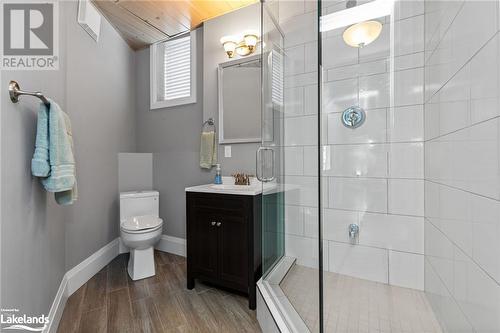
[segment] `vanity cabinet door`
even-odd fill
[[[217,226],[218,218],[214,212],[204,208],[194,207],[193,212],[193,217],[188,226],[191,229],[189,233],[190,236],[188,240],[189,244],[189,251],[188,255],[192,265],[191,270],[207,277],[217,278],[218,268],[218,228]]]
[[[219,228],[219,274],[220,279],[229,284],[233,285],[243,291],[247,292],[248,280],[248,224],[245,217],[226,214],[221,217],[222,222]]]

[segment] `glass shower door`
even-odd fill
[[[286,330],[293,332],[319,332],[321,324],[320,290],[319,286],[321,269],[319,245],[319,201],[318,153],[319,149],[318,124],[318,74],[316,56],[318,29],[317,24],[316,3],[312,1],[291,1],[274,0],[261,2],[262,36],[262,143],[257,155],[258,176],[263,180],[262,215],[263,285],[270,290],[268,295],[273,301],[275,309],[285,317]]]
[[[281,190],[283,181],[283,118],[281,117],[283,106],[283,37],[273,19],[273,10],[269,3],[262,3],[262,38],[261,45],[262,67],[262,121],[261,146],[257,152],[257,171],[258,177],[262,182],[262,234],[263,240],[262,255],[263,272],[264,276],[269,272],[284,254],[285,247],[284,238],[284,207],[283,202],[284,194]]]
[[[327,194],[323,200],[323,245],[326,260],[323,268],[324,332],[442,332],[424,292],[424,64],[424,4],[420,1],[394,1],[374,0],[372,1],[323,2],[320,14],[321,47],[318,56],[323,73],[321,103],[323,124],[326,131],[321,143],[323,147],[322,184]]]

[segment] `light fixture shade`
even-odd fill
[[[354,24],[346,29],[343,34],[343,38],[346,44],[353,47],[362,47],[367,45],[371,43],[376,40],[379,36],[381,32],[382,28],[382,24],[375,20],[370,21],[366,21]]]
[[[227,52],[229,51],[234,52],[234,51],[236,47],[236,43],[231,41],[228,41],[223,44],[223,46],[225,51]]]
[[[231,58],[235,55],[234,54],[237,44],[235,41],[235,38],[231,36],[225,36],[220,39],[220,43],[223,45],[224,49],[230,59]]]
[[[244,35],[244,41],[247,46],[251,48],[253,48],[257,45],[258,39],[258,38],[257,34],[252,33],[248,33]]]

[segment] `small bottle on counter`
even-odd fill
[[[222,184],[221,168],[220,164],[216,164],[216,173],[214,181],[214,184]]]

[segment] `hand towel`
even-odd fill
[[[35,151],[31,163],[31,167],[33,176],[40,177],[47,177],[50,173],[49,150],[49,134],[48,125],[49,127],[48,116],[49,112],[48,108],[45,104],[41,103],[38,113],[37,128],[36,140],[35,145]]]
[[[51,101],[49,107],[42,103],[40,107],[37,131],[35,152],[32,161],[32,173],[34,176],[41,177],[41,182],[47,192],[56,192],[56,201],[62,205],[72,204],[77,199],[75,162],[73,151],[73,141],[70,121],[68,115],[61,110],[57,103]]]
[[[55,198],[56,202],[60,205],[69,205],[73,203],[77,200],[78,196],[77,184],[76,175],[76,164],[74,163],[74,185],[72,189],[65,191],[55,193]],[[71,150],[71,154],[73,157],[73,162],[74,160],[74,147],[72,131],[70,120],[68,116],[63,111],[65,123],[67,136]]]
[[[217,156],[216,135],[214,130],[209,132],[201,132],[200,159],[200,167],[202,168],[209,169],[217,163]]]

